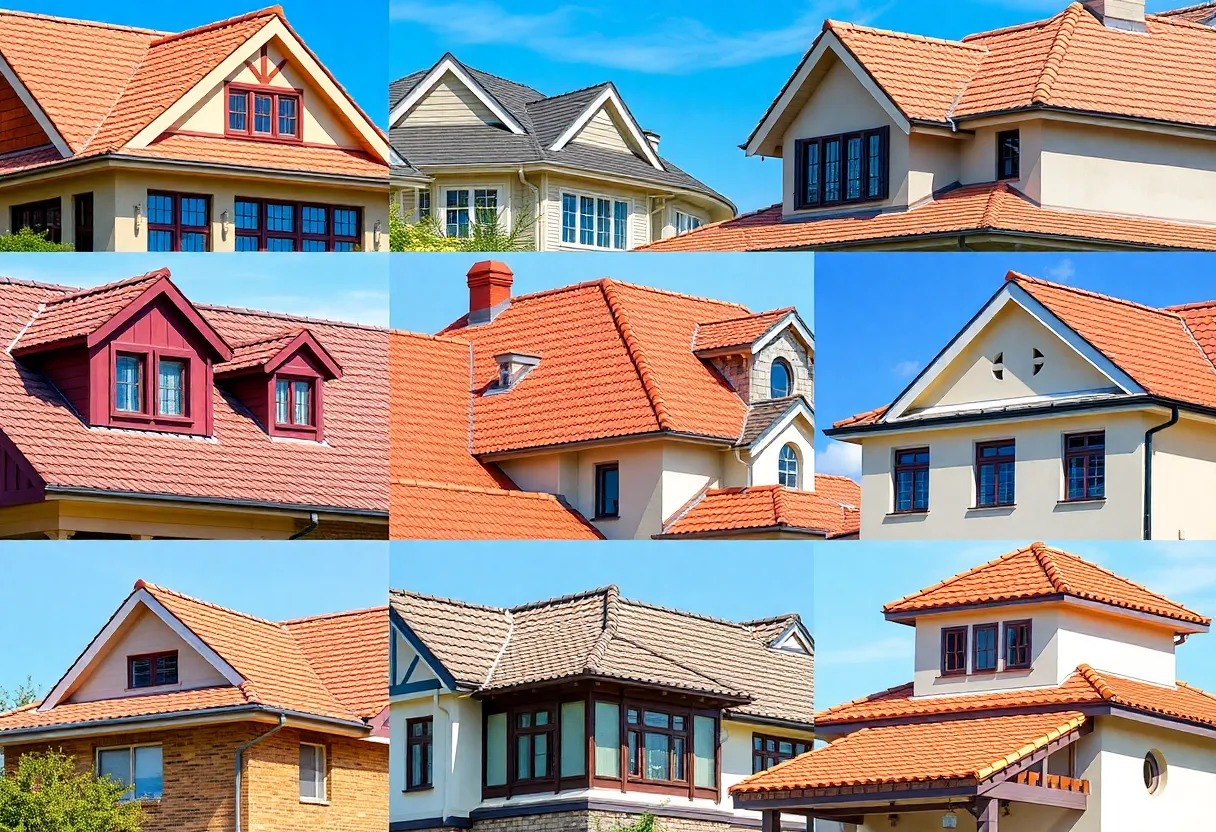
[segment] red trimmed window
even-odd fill
[[[170,252],[178,251],[197,252],[210,251],[210,197],[206,195],[172,193],[148,191],[147,208],[147,251]]]
[[[1031,620],[1026,620],[1004,622],[1005,669],[1027,669],[1031,667]]]
[[[159,653],[138,655],[128,657],[128,687],[132,689],[178,684],[178,651],[167,651]]]
[[[967,651],[968,627],[959,627],[943,628],[941,632],[941,672],[942,676],[951,675],[961,675],[967,673]]]
[[[190,392],[192,354],[185,350],[162,347],[143,347],[116,343],[113,348],[112,371],[111,418],[118,424],[137,422],[143,425],[159,424],[170,428],[191,427],[195,420],[191,411]]]
[[[238,197],[235,202],[236,251],[320,252],[357,250],[361,243],[361,210],[355,207],[273,201]]]
[[[226,95],[225,135],[289,142],[301,141],[301,93],[297,91],[286,91],[275,88],[244,87],[229,85]]]
[[[316,429],[315,380],[309,379],[286,377],[275,377],[275,425],[280,428],[307,428],[310,432]]]

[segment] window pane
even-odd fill
[[[672,738],[673,745],[672,758],[672,779],[678,781],[686,781],[686,761],[685,738],[677,736]]]
[[[233,131],[246,132],[248,128],[248,94],[243,92],[230,92],[228,99],[228,128]]]
[[[517,779],[531,779],[531,735],[521,735],[516,738],[517,749],[516,774]]]
[[[332,247],[332,251],[337,252],[351,252],[355,250],[355,244],[347,241],[335,241]]]
[[[319,235],[327,235],[327,211],[324,207],[314,206],[302,206],[301,211],[302,232],[306,234]]]
[[[207,227],[207,199],[199,197],[180,197],[181,225],[192,227]]]
[[[293,137],[297,135],[298,109],[298,101],[295,97],[283,96],[279,98],[279,116],[278,131],[279,135]]]
[[[846,198],[850,200],[859,199],[861,195],[861,187],[862,141],[861,137],[852,137],[847,140],[847,175]]]
[[[868,168],[867,197],[878,197],[881,192],[882,159],[881,152],[881,135],[873,134],[868,137]]]
[[[165,225],[173,225],[173,197],[166,195],[148,194],[148,222],[152,224]]]
[[[586,745],[585,738],[586,729],[585,722],[585,703],[581,701],[562,703],[560,712],[561,746],[561,759],[560,776],[565,777],[583,775],[585,771]]]
[[[254,108],[254,113],[253,128],[255,133],[271,134],[271,119],[272,97],[268,95],[253,94]]]
[[[568,194],[562,193],[562,241],[566,243],[571,243],[576,242],[577,198],[572,194]]]
[[[596,199],[596,217],[597,223],[596,246],[607,249],[610,245],[611,217],[611,204],[609,200],[603,199]]]
[[[267,217],[266,226],[269,231],[291,232],[295,230],[294,217],[294,206],[289,204],[268,203],[266,207],[267,211]]]
[[[806,159],[806,190],[805,199],[807,204],[817,204],[819,200],[820,180],[820,145],[815,142],[805,145]]]
[[[790,380],[788,367],[784,361],[777,360],[772,363],[770,373],[770,398],[781,398],[790,395]]]
[[[161,415],[180,416],[184,414],[184,386],[185,366],[183,362],[174,360],[161,360],[159,366],[159,411]]]
[[[301,243],[301,251],[308,252],[326,252],[326,243],[324,240],[304,239]]]
[[[321,798],[318,792],[319,769],[318,750],[315,746],[301,745],[299,751],[299,794],[300,798],[317,799]]]
[[[196,232],[184,232],[181,236],[181,246],[180,250],[184,252],[203,252],[207,250],[207,235]]]
[[[418,785],[424,782],[422,778],[423,766],[423,745],[413,745],[409,747],[410,753],[410,758],[409,762],[410,768],[410,784]]]
[[[638,733],[631,730],[628,734],[628,756],[629,774],[636,777],[639,773],[638,738]]]
[[[333,216],[333,232],[335,236],[348,237],[358,237],[358,210],[347,208],[334,208],[332,212]],[[427,211],[429,217],[429,192],[426,195]]]
[[[593,245],[595,237],[594,218],[594,206],[595,200],[590,197],[580,197],[580,243],[584,245]]]
[[[155,670],[156,682],[157,685],[168,684],[174,684],[178,681],[177,658],[176,653],[157,657]]]
[[[841,197],[840,186],[841,149],[840,139],[824,142],[824,202],[839,201]]]
[[[134,748],[134,763],[135,785],[134,795],[136,799],[153,799],[161,797],[163,784],[162,773],[162,748],[158,746],[145,746]]]
[[[276,380],[276,423],[285,424],[289,422],[289,382],[286,380]]]
[[[99,778],[109,777],[115,781],[127,785],[131,785],[131,749],[127,748],[98,751],[97,760],[97,774]]]
[[[294,381],[293,385],[294,403],[294,423],[298,425],[311,425],[311,383],[306,381]]]
[[[548,768],[548,746],[549,734],[541,734],[533,735],[533,778],[542,778],[549,775]]]
[[[151,686],[152,682],[152,664],[150,659],[146,658],[137,658],[130,661],[131,687],[136,688]]]
[[[148,252],[168,252],[173,251],[173,237],[172,232],[164,231],[150,230],[148,233]]]
[[[257,230],[259,227],[259,203],[241,200],[237,200],[235,204],[235,228],[243,230]]]
[[[646,732],[644,737],[645,772],[644,777],[651,780],[670,780],[670,758],[669,739],[668,735]]]
[[[619,705],[612,703],[596,702],[594,711],[595,719],[595,774],[605,776],[620,777],[620,742]]]
[[[693,725],[694,786],[715,788],[716,784],[716,727],[714,718],[699,716],[693,716]]]
[[[505,713],[489,715],[486,720],[486,786],[498,786],[505,785],[507,781],[507,717]]]
[[[792,446],[786,445],[782,449],[779,455],[778,465],[779,485],[791,488],[798,488],[798,457]]]
[[[670,724],[670,718],[667,714],[658,712],[646,711],[643,715],[643,724],[650,727],[656,727],[667,728]]]
[[[272,237],[267,239],[266,246],[266,251],[277,252],[290,252],[295,251],[295,243],[293,239],[289,238],[280,238]]]
[[[622,201],[616,201],[614,204],[614,236],[613,247],[619,250],[623,250],[627,248],[627,232],[629,212],[629,203]]]
[[[118,411],[127,412],[141,412],[143,399],[142,392],[142,374],[143,364],[142,359],[132,356],[117,356],[116,363],[115,406]]]
[[[497,218],[497,189],[478,189],[474,191],[475,216],[478,222],[491,223]]]

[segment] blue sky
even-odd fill
[[[379,606],[386,603],[388,544],[373,542],[314,543],[296,542],[183,543],[179,542],[87,542],[51,543],[45,542],[3,543],[0,566],[6,591],[0,614],[0,686],[11,691],[31,675],[41,697],[47,693],[126,599],[139,579],[245,613],[273,620]]]
[[[34,254],[0,254],[0,276],[82,287],[100,285],[168,267],[174,282],[193,301],[382,326],[388,323],[388,287],[389,255],[376,253],[346,254],[265,253],[219,254],[208,253],[142,254],[88,253],[54,255]]]
[[[840,419],[890,403],[1001,286],[1009,269],[1154,306],[1179,304],[1216,298],[1211,258],[1202,254],[1094,253],[1068,255],[1047,253],[951,253],[936,254],[858,253],[816,255],[818,316],[816,378],[817,414],[821,430]],[[816,445],[819,471],[859,476],[860,449],[819,435]]]
[[[900,543],[854,542],[827,544],[833,551],[820,550],[815,563],[816,709],[821,709],[911,681],[913,670],[913,627],[884,621],[881,606],[1027,544],[1029,540],[1013,542],[904,542]],[[1216,544],[1191,542],[1082,542],[1052,543],[1048,543],[1092,561],[1207,616],[1216,615]],[[1177,678],[1203,689],[1216,692],[1216,634],[1196,635],[1177,650]]]
[[[284,12],[292,27],[372,119],[382,126],[387,126],[387,106],[386,77],[389,47],[388,34],[382,23],[387,12],[385,0],[347,0],[341,4],[341,13],[335,13],[335,4],[318,0],[281,0]],[[237,16],[272,5],[268,0],[213,0],[207,4],[185,3],[99,3],[94,0],[12,0],[4,6],[14,10],[176,32]]]
[[[814,256],[809,254],[671,254],[639,252],[630,254],[566,253],[493,255],[514,270],[513,294],[518,295],[605,277],[699,296],[742,303],[755,312],[794,305],[806,324],[814,329]],[[466,254],[436,253],[394,257],[391,271],[392,301],[391,320],[393,327],[434,334],[468,311],[467,271],[480,257]]]
[[[432,65],[448,50],[471,67],[506,77],[552,95],[609,80],[614,81],[640,125],[662,134],[661,154],[732,199],[742,212],[780,201],[780,161],[747,158],[737,146],[744,142],[829,18],[948,38],[1048,17],[1066,8],[1067,0],[984,0],[962,3],[939,0],[909,0],[863,3],[858,0],[798,0],[794,3],[749,7],[725,0],[706,0],[693,4],[592,4],[553,0],[390,0],[391,74],[393,79]],[[1186,5],[1185,0],[1149,0],[1150,11]]]

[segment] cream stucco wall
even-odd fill
[[[1216,421],[1184,415],[1176,425],[1156,434],[1154,441],[1152,514],[1152,538],[1162,540],[1191,539],[1216,539]]]
[[[810,420],[803,417],[798,417],[751,459],[752,485],[775,485],[779,483],[778,474],[779,454],[786,445],[793,445],[798,455],[798,487],[805,490],[814,490],[814,427]]]
[[[111,171],[99,171],[85,174],[58,176],[7,187],[0,182],[0,233],[11,233],[19,230],[11,228],[12,206],[59,197],[62,212],[61,223],[62,239],[80,248],[75,239],[75,214],[74,195],[92,193],[94,198],[94,218],[93,251],[113,251],[115,243],[116,178]]]

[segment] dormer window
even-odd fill
[[[178,655],[177,650],[159,653],[133,656],[128,658],[128,687],[134,689],[178,684]]]
[[[490,393],[503,392],[512,388],[516,385],[539,364],[540,358],[536,356],[511,352],[494,355],[498,368],[498,376],[494,384],[485,392]]]
[[[782,398],[790,395],[791,387],[792,373],[788,363],[783,359],[778,358],[772,362],[770,372],[770,399]]]
[[[185,415],[185,391],[186,365],[184,361],[172,359],[161,359],[159,363],[158,384],[159,411],[160,415],[181,417]]]
[[[957,627],[943,628],[941,632],[941,675],[945,676],[954,675],[964,675],[967,671],[967,655],[968,627]]]
[[[314,385],[312,381],[301,379],[279,378],[276,382],[276,424],[281,426],[312,427],[312,406]]]
[[[115,407],[118,411],[128,413],[143,413],[143,358],[138,356],[121,354],[116,357],[115,372]]]
[[[779,485],[790,488],[798,488],[799,473],[798,456],[797,452],[793,445],[787,444],[780,450],[778,462],[778,475]]]
[[[1026,620],[1004,622],[1005,669],[1029,669],[1031,665],[1031,620]]]
[[[230,135],[279,141],[297,141],[301,140],[300,121],[301,94],[293,90],[231,86],[228,87],[227,104],[226,134]]]
[[[839,204],[859,203],[887,199],[889,184],[889,127],[873,130],[798,140],[795,144],[795,208],[802,209]]]
[[[997,134],[997,180],[1012,180],[1020,178],[1020,134],[1018,130],[1002,131]]]

